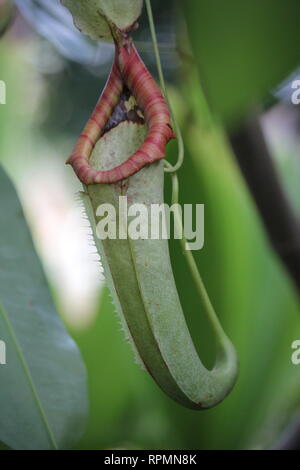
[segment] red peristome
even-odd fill
[[[146,165],[164,158],[166,145],[175,135],[172,129],[170,113],[166,102],[159,88],[144,64],[132,42],[128,42],[124,45],[116,44],[115,58],[109,78],[101,96],[74,149],[67,163],[71,164],[78,177],[84,184],[115,183],[134,174]],[[102,171],[93,170],[89,163],[89,157],[105,126],[120,98],[124,85],[126,85],[135,98],[139,106],[143,111],[148,128],[148,133],[144,142],[138,150],[122,164],[110,170]]]

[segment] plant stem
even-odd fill
[[[220,344],[224,344],[227,338],[214,309],[203,281],[191,250],[187,249],[188,242],[185,237],[182,224],[181,215],[177,209],[177,205],[179,200],[179,187],[178,178],[176,172],[172,172],[172,204],[175,205],[174,216],[177,232],[182,234],[180,241],[182,248],[182,252],[190,271],[198,293],[204,307],[205,312],[219,340]]]
[[[165,171],[171,173],[172,173],[172,204],[178,204],[179,198],[179,189],[178,178],[176,172],[182,164],[184,159],[184,144],[181,131],[172,110],[168,96],[163,72],[161,62],[153,16],[151,5],[151,0],[145,0],[155,56],[160,84],[171,111],[172,118],[177,136],[178,140],[178,161],[174,166],[165,160]],[[190,271],[198,293],[200,297],[207,316],[210,321],[219,341],[220,345],[224,345],[227,341],[227,337],[219,321],[206,289],[203,281],[192,253],[191,251],[186,249],[188,243],[183,233],[182,221],[179,213],[175,208],[174,215],[175,222],[178,232],[183,234],[180,240],[182,248],[183,255],[186,261]]]
[[[181,131],[171,106],[167,91],[166,85],[162,68],[157,38],[152,9],[151,4],[151,0],[145,0],[151,34],[154,51],[158,73],[161,88],[167,102],[168,102],[176,135],[178,143],[178,158],[177,163],[173,166],[166,166],[165,171],[168,172],[174,172],[178,170],[182,165],[184,160],[184,154],[185,152],[183,139]]]

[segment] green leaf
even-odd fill
[[[74,22],[78,29],[94,39],[100,39],[111,40],[111,33],[109,23],[111,23],[121,30],[125,31],[135,24],[141,13],[143,4],[143,0],[62,0],[62,2],[70,11],[74,18]]]
[[[0,206],[1,220],[0,243],[0,339],[6,344],[6,365],[0,365],[0,440],[14,449],[46,449],[69,448],[79,439],[83,431],[87,410],[86,387],[86,373],[79,351],[55,312],[41,265],[35,251],[19,200],[11,183],[4,171],[0,167]]]
[[[183,7],[187,23],[187,28],[203,85],[209,102],[213,109],[225,122],[230,124],[241,118],[250,108],[263,100],[267,94],[299,66],[300,58],[300,30],[299,26],[300,4],[299,0],[255,0],[244,2],[237,0],[187,0],[180,3]]]

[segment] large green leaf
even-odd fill
[[[16,449],[45,449],[66,448],[71,446],[81,437],[87,412],[86,385],[86,373],[81,357],[75,344],[70,337],[56,314],[48,289],[46,280],[31,239],[16,192],[4,171],[0,167],[0,209],[1,219],[0,242],[0,339],[6,343],[6,365],[0,365],[0,440]]]
[[[250,1],[232,0],[187,0],[179,3],[183,6],[187,22],[187,27],[193,50],[200,72],[200,76],[211,105],[216,112],[228,123],[232,123],[241,117],[252,106],[263,99],[265,95],[299,65],[300,59],[300,30],[299,26],[300,4],[299,0],[254,0]]]

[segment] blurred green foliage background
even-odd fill
[[[175,112],[181,126],[186,147],[185,162],[179,174],[181,203],[205,203],[205,248],[194,254],[212,300],[226,331],[236,346],[240,362],[240,377],[232,393],[222,404],[209,411],[195,412],[182,408],[163,395],[149,376],[134,363],[132,352],[124,337],[105,288],[99,287],[99,301],[86,321],[77,324],[66,310],[54,279],[60,273],[51,273],[53,292],[69,330],[79,346],[86,364],[89,378],[90,412],[86,432],[78,444],[77,449],[125,448],[130,449],[220,449],[261,448],[271,446],[299,409],[300,368],[291,363],[291,343],[300,337],[299,305],[295,291],[283,268],[269,246],[256,210],[235,162],[219,119],[236,119],[254,103],[266,103],[274,88],[299,65],[300,57],[298,18],[299,2],[259,1],[241,5],[237,0],[227,2],[188,0],[185,4],[186,23],[171,2],[152,2],[163,49],[168,42],[177,50],[177,64],[166,63],[170,94]],[[35,185],[36,178],[63,181],[65,190],[71,198],[78,188],[70,169],[64,166],[64,162],[102,87],[109,64],[102,66],[103,76],[99,78],[93,68],[70,62],[60,56],[48,42],[29,29],[19,16],[10,33],[0,42],[1,79],[6,81],[8,88],[7,105],[0,108],[1,123],[0,138],[1,160],[15,181],[30,219],[37,246],[48,270],[49,264],[45,246],[39,243],[38,216],[29,210],[28,184]],[[213,364],[214,342],[200,306],[177,242],[171,240],[170,247],[176,281],[191,332],[198,349],[206,364]],[[286,113],[277,129],[285,139],[285,147],[272,142],[274,160],[293,202],[299,203],[300,149],[299,132],[284,134]],[[140,41],[149,38],[144,11]],[[176,161],[176,143],[169,145],[168,158]],[[151,52],[151,43],[141,51],[146,61]],[[166,201],[170,200],[170,182],[166,174]],[[174,34],[165,28],[168,22],[174,26]],[[271,109],[266,111],[266,117],[273,122]],[[299,110],[291,109],[292,116],[296,113],[299,127]],[[213,116],[209,111],[207,99],[215,112]],[[187,45],[189,35],[192,49]],[[42,192],[43,181],[38,186]]]

